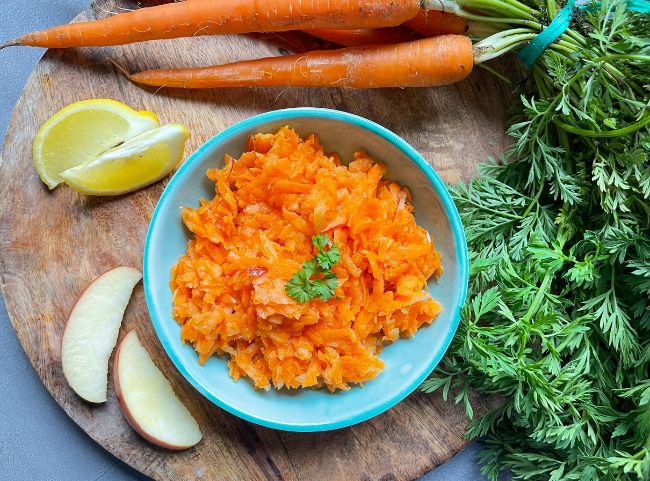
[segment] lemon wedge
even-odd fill
[[[52,189],[62,182],[60,172],[85,163],[119,144],[144,132],[154,129],[160,125],[155,113],[144,111],[139,112],[124,104],[110,99],[93,99],[76,102],[60,110],[44,123],[36,135],[33,148],[35,166],[42,180]]]
[[[143,133],[81,165],[69,169],[59,174],[65,183],[81,193],[89,195],[117,195],[133,191],[161,179],[179,164],[183,156],[185,142],[190,136],[186,128],[178,124],[169,124]]]

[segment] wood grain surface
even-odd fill
[[[60,344],[65,321],[77,297],[94,277],[119,264],[141,266],[144,240],[150,217],[167,180],[131,194],[113,198],[87,198],[62,185],[51,192],[41,183],[33,166],[31,146],[39,126],[57,110],[74,101],[92,98],[111,98],[158,113],[162,123],[181,122],[192,132],[186,154],[227,126],[258,113],[276,109],[301,106],[329,107],[358,114],[380,123],[405,138],[426,157],[445,181],[452,183],[473,176],[476,164],[503,151],[508,139],[503,135],[507,110],[514,98],[506,85],[480,69],[456,86],[432,89],[358,91],[337,89],[238,89],[205,91],[145,90],[129,83],[108,61],[110,57],[132,70],[165,66],[206,65],[256,57],[284,54],[331,46],[299,33],[204,37],[143,43],[124,47],[47,52],[28,81],[10,121],[0,163],[0,275],[8,313],[22,345],[42,381],[67,414],[95,440],[127,464],[157,480],[411,480],[443,462],[467,444],[462,435],[467,423],[463,410],[437,395],[413,394],[389,411],[361,425],[326,433],[290,433],[263,428],[241,420],[212,405],[185,382],[167,358],[151,326],[141,285],[137,286],[125,315],[121,336],[134,327],[150,353],[198,421],[205,435],[198,447],[182,452],[171,452],[149,445],[130,429],[120,411],[111,382],[108,402],[95,407],[81,401],[67,385],[61,369]],[[124,0],[98,0],[77,19],[93,18],[137,6]],[[491,401],[477,398],[478,412],[487,409]]]

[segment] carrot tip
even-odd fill
[[[123,66],[113,59],[109,57],[106,58],[125,76],[130,80],[131,80],[132,76],[130,72]]]
[[[21,44],[20,40],[18,39],[14,39],[1,43],[0,44],[0,50],[9,47],[16,46],[20,46]]]

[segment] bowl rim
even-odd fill
[[[347,427],[370,419],[386,411],[401,401],[415,390],[436,367],[447,350],[457,330],[460,321],[461,309],[466,300],[469,278],[469,264],[466,238],[458,211],[444,183],[432,167],[415,148],[398,135],[377,123],[358,115],[333,109],[309,107],[299,107],[270,111],[247,118],[228,127],[209,139],[190,155],[168,182],[157,203],[151,218],[146,237],[143,255],[143,282],[145,298],[150,317],[158,338],[168,356],[176,368],[192,386],[210,401],[226,411],[247,421],[270,428],[295,432],[314,432],[332,430]],[[175,190],[184,172],[214,146],[239,133],[252,130],[260,124],[285,119],[290,123],[291,118],[321,118],[345,122],[370,131],[396,146],[400,150],[422,171],[437,193],[450,224],[456,246],[461,291],[458,305],[453,307],[453,315],[450,328],[437,355],[422,369],[422,373],[406,388],[390,396],[376,407],[349,418],[333,422],[305,423],[277,422],[243,412],[236,407],[225,402],[205,387],[186,369],[183,363],[176,355],[170,339],[163,335],[162,320],[157,317],[154,307],[152,288],[149,279],[149,256],[152,232],[162,206],[171,192]]]

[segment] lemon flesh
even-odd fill
[[[168,124],[137,136],[85,163],[62,172],[60,176],[66,183],[79,192],[89,195],[118,195],[132,191],[150,184],[165,176],[179,164],[183,156],[185,142],[189,137],[189,132],[180,124]]]
[[[62,182],[60,173],[68,169],[85,163],[121,143],[142,133],[156,128],[160,125],[157,116],[150,112],[143,111],[139,112],[122,103],[107,99],[93,99],[76,102],[64,108],[52,116],[40,129],[35,138],[33,152],[35,166],[41,179],[52,189]]]

